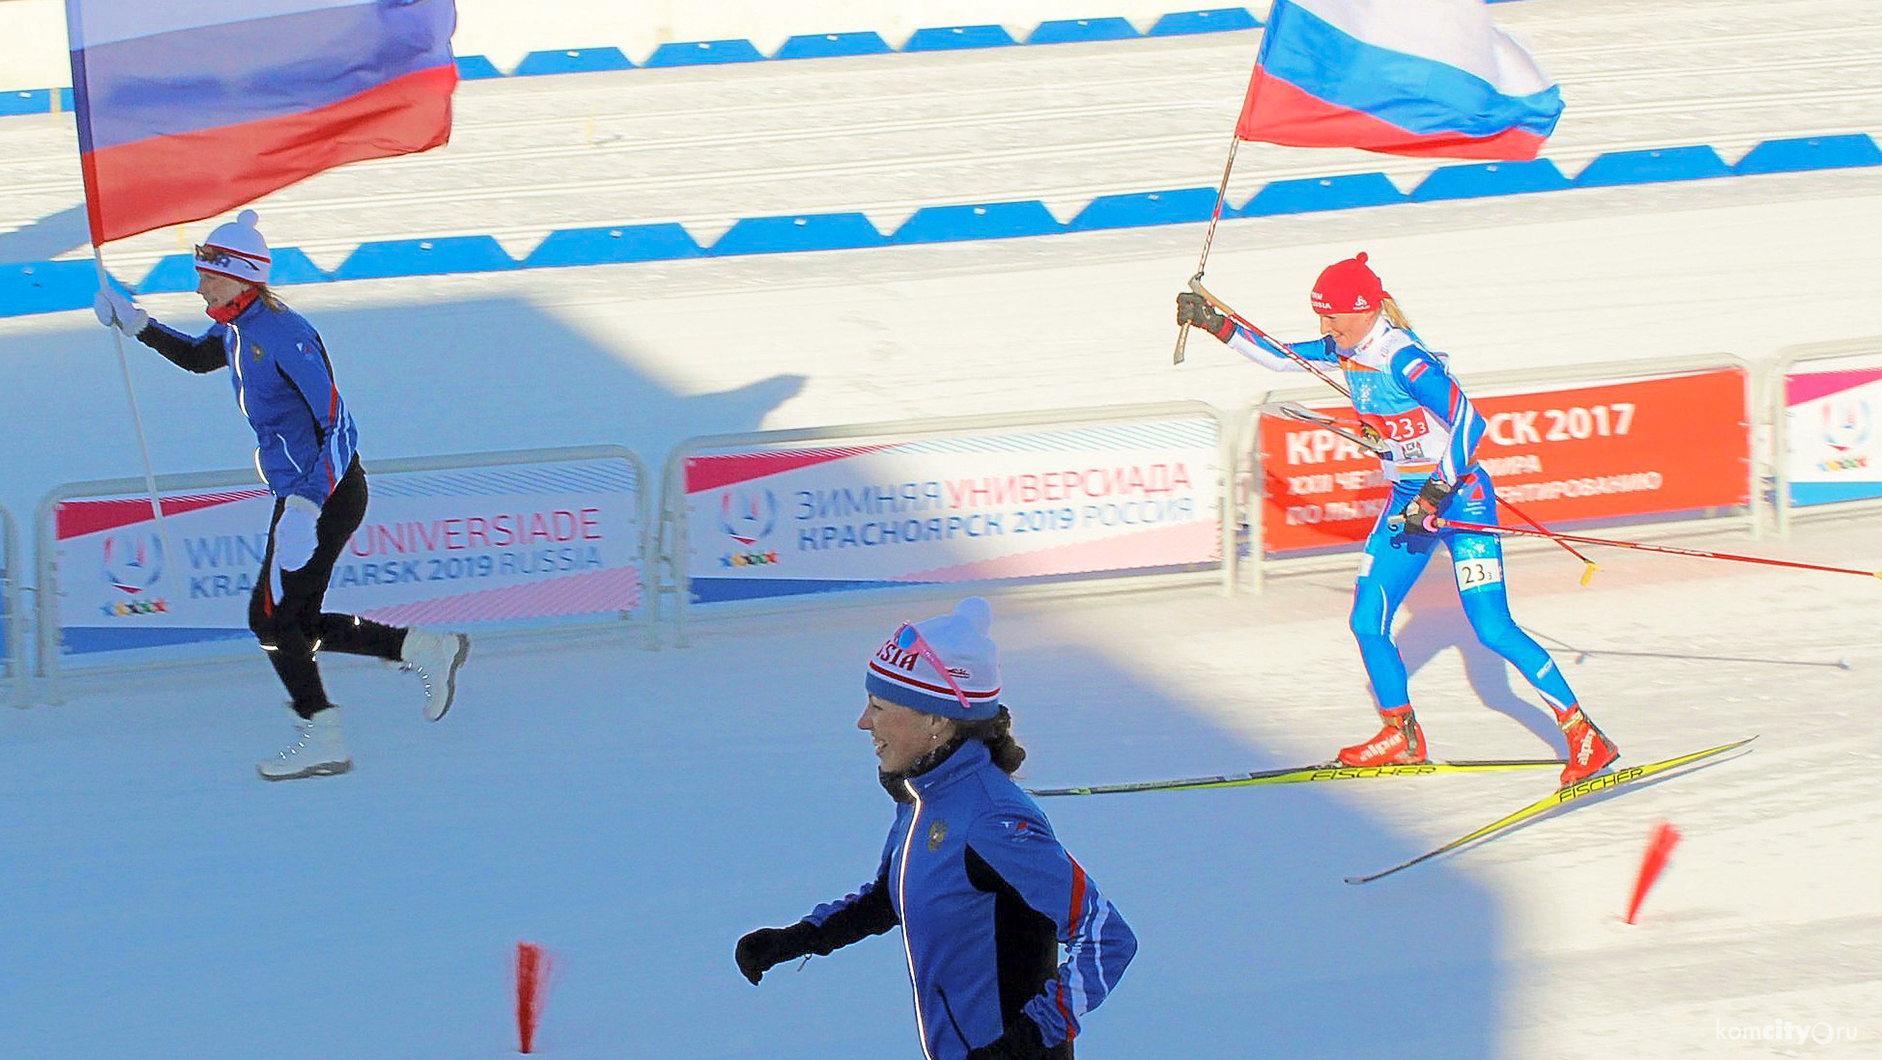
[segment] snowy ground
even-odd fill
[[[507,960],[518,938],[543,942],[559,959],[540,1047],[560,1060],[874,1060],[917,1055],[899,949],[885,938],[747,986],[731,964],[732,942],[751,926],[786,922],[869,875],[889,816],[856,715],[864,655],[895,622],[942,609],[928,598],[810,602],[801,612],[699,624],[688,648],[646,652],[628,638],[596,633],[479,644],[456,712],[428,727],[412,679],[338,661],[330,668],[359,769],[343,779],[264,786],[251,769],[288,731],[277,686],[258,658],[192,671],[73,682],[64,705],[0,712],[0,1056],[25,1060],[496,1057],[514,1052]],[[1060,800],[1047,811],[1144,940],[1141,956],[1080,1043],[1080,1057],[1882,1056],[1882,818],[1872,710],[1882,689],[1875,580],[1619,552],[1586,590],[1571,559],[1527,549],[1511,561],[1517,617],[1553,650],[1597,718],[1636,763],[1758,732],[1751,755],[1567,814],[1361,889],[1340,883],[1445,841],[1547,790],[1546,777],[1513,775]],[[680,437],[737,430],[1183,397],[1234,407],[1278,382],[1197,339],[1182,370],[1169,368],[1170,295],[1193,270],[1201,226],[987,243],[310,287],[287,292],[327,335],[370,457],[616,441],[657,459]],[[1320,265],[1366,246],[1423,331],[1472,372],[1723,351],[1768,363],[1785,344],[1871,336],[1882,275],[1882,173],[1854,170],[1231,222],[1219,233],[1210,284],[1277,333],[1309,329],[1304,289]],[[1278,578],[1263,595],[1226,598],[1204,588],[995,601],[1009,693],[1038,787],[1243,770],[1318,760],[1370,730],[1369,702],[1344,622],[1350,570]],[[139,472],[110,341],[85,314],[0,321],[0,410],[17,455],[0,466],[0,501],[22,518],[54,483]],[[1872,71],[1877,15],[1862,3],[1529,3],[1500,5],[1499,19],[1720,69],[1758,62],[1768,38],[1812,42],[1791,70]],[[1533,696],[1470,646],[1445,585],[1431,583],[1407,606],[1402,634],[1428,736],[1445,756],[1536,755],[1551,737]],[[710,94],[766,83],[780,100],[923,70],[959,92],[1026,84],[1036,61],[1133,70],[1135,51],[1119,46],[819,63],[736,70],[673,72],[708,98],[690,115],[679,87],[650,141],[719,121]],[[1073,149],[1007,171],[971,157],[930,188],[919,158],[817,195],[780,192],[777,210],[995,200],[1099,183],[1138,190],[1208,183],[1220,154],[1167,173]],[[220,380],[195,379],[129,349],[159,472],[240,466],[250,442]],[[1687,82],[1642,78],[1593,119],[1646,146],[1870,129],[1787,110],[1778,90],[1754,123],[1691,103],[1711,73]],[[1693,535],[1686,544],[1870,569],[1882,566],[1882,518],[1806,522],[1791,540]],[[685,194],[641,217],[606,195],[543,220],[528,201],[486,196],[468,231],[666,219]],[[326,217],[343,241],[443,231],[379,230],[398,210],[298,204],[282,201],[276,243],[316,246]],[[1685,835],[1638,925],[1619,922],[1650,828],[1666,819]],[[56,236],[77,202],[75,184],[39,194],[1,248]],[[38,161],[44,129],[0,123],[0,168]],[[386,197],[424,192],[423,171],[380,165]],[[160,317],[199,321],[189,296],[149,298]],[[466,115],[521,88],[466,85]],[[592,81],[539,78],[540,107]],[[1191,136],[1225,123],[1234,99],[1207,105]],[[1795,1027],[1843,1040],[1798,1043]]]

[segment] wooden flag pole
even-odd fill
[[[111,330],[139,446],[144,477],[162,549],[162,557],[166,563],[175,560],[158,496],[149,449],[123,346],[121,330],[113,324]],[[93,243],[94,259],[101,291],[110,282],[103,262],[101,247]]]
[[[1190,282],[1192,288],[1200,284],[1225,199],[1226,191],[1240,139],[1236,136],[1231,136],[1231,143],[1214,206],[1199,259],[1197,270]],[[1173,355],[1173,364],[1182,364],[1185,358],[1186,340],[1189,326],[1179,323],[1179,332]]]

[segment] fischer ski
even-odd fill
[[[1510,759],[1506,760],[1471,760],[1373,766],[1344,766],[1336,762],[1300,767],[1291,767],[1259,772],[1132,783],[1028,790],[1028,794],[1038,797],[1162,791],[1196,790],[1245,786],[1428,775],[1442,773],[1497,771],[1545,767],[1559,768],[1566,763],[1556,759]]]
[[[1364,884],[1395,873],[1451,851],[1509,829],[1525,821],[1567,804],[1580,797],[1616,789],[1654,775],[1738,749],[1756,739],[1756,735],[1741,740],[1643,765],[1623,768],[1610,773],[1599,774],[1558,790],[1522,808],[1459,838],[1402,863],[1369,875],[1344,877],[1347,884]]]

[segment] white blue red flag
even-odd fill
[[[1492,23],[1484,0],[1274,0],[1235,133],[1244,140],[1310,147],[1350,147],[1395,154],[1499,160],[1534,159],[1559,118],[1563,107],[1559,90],[1522,46]]]
[[[66,0],[78,135],[93,243],[102,243],[166,225],[210,217],[323,170],[354,161],[420,151],[448,142],[456,68],[449,41],[457,20],[452,0]]]

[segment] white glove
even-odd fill
[[[105,284],[94,298],[94,311],[100,323],[105,326],[116,326],[127,335],[133,338],[142,331],[148,322],[148,315],[133,299],[110,284]]]
[[[313,556],[317,542],[316,524],[320,509],[306,498],[298,495],[292,495],[287,498],[283,512],[275,527],[275,567],[281,571],[297,571],[306,566]]]

